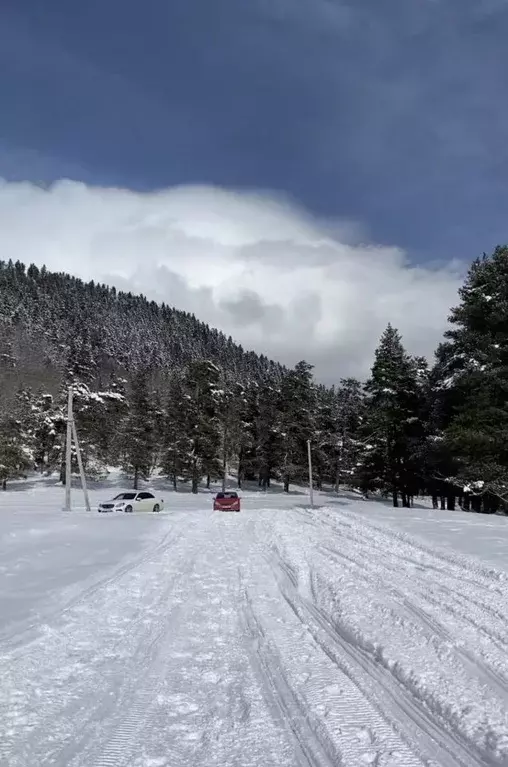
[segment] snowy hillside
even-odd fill
[[[212,513],[210,494],[169,494],[163,514],[104,515],[61,511],[62,490],[38,483],[30,491],[14,490],[0,495],[0,764],[12,767],[288,767],[362,767],[470,767],[508,764],[508,518],[415,509],[393,510],[378,503],[321,495],[322,509],[308,510],[305,495],[245,493],[241,514]],[[92,491],[94,506],[106,494]]]

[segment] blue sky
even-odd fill
[[[319,216],[359,221],[372,241],[400,245],[417,261],[458,257],[468,259],[508,238],[508,3],[504,0],[147,0],[135,3],[130,0],[3,0],[0,11],[0,175],[10,180],[50,181],[63,176],[92,183],[146,190],[190,183],[274,190],[285,193]]]

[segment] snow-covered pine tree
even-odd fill
[[[238,424],[239,432],[237,462],[237,484],[240,489],[246,479],[253,479],[260,470],[259,461],[260,457],[257,452],[258,445],[258,433],[257,428],[260,415],[259,403],[260,393],[263,387],[255,381],[242,386],[242,391],[238,399]]]
[[[149,480],[153,465],[153,455],[155,448],[155,420],[156,414],[153,387],[151,377],[151,371],[145,368],[140,368],[130,376],[128,395],[128,411],[121,428],[122,440],[122,466],[125,472],[133,478],[133,488],[138,489],[139,478]]]
[[[422,406],[417,374],[417,365],[404,349],[399,332],[389,324],[375,353],[375,359],[370,378],[365,386],[368,397],[368,407],[364,433],[368,446],[361,472],[364,488],[378,488],[386,492],[391,492],[394,506],[398,506],[399,493],[402,497],[402,506],[409,506],[411,497],[415,491],[418,469],[418,441],[424,439],[424,426],[422,420]]]
[[[362,429],[364,433],[367,426],[365,422],[366,410],[365,395],[362,384],[356,379],[351,377],[341,380],[335,396],[335,404],[334,423],[335,427],[333,479],[336,491],[338,491],[341,483],[355,483],[359,465],[365,452],[365,445],[362,439]]]
[[[508,498],[508,247],[496,247],[494,254],[475,260],[459,293],[461,303],[451,311],[450,320],[452,327],[445,333],[446,341],[438,348],[435,375],[442,430],[448,455],[455,465],[455,475],[445,477],[455,486],[456,492],[465,487],[471,493],[474,510],[495,511],[501,501]]]
[[[222,489],[226,490],[227,475],[232,466],[233,461],[237,461],[243,441],[244,422],[242,418],[242,413],[245,400],[245,388],[240,382],[234,383],[229,383],[222,372],[221,388],[217,390],[216,396],[217,402],[217,412],[220,426],[221,438],[221,467]]]
[[[178,481],[179,477],[187,479],[192,477],[192,415],[194,411],[191,394],[187,393],[182,375],[178,372],[174,372],[169,379],[166,395],[165,417],[162,444],[161,466],[163,471],[172,481],[174,490],[178,490]]]
[[[334,389],[330,389],[319,385],[316,389],[316,399],[314,419],[314,432],[311,438],[312,443],[313,477],[317,488],[321,490],[324,482],[330,481],[334,473],[334,468],[336,449],[336,434],[337,426],[335,418],[335,409],[336,393]]]
[[[307,470],[307,440],[312,438],[314,434],[314,420],[316,395],[312,377],[312,365],[302,360],[282,380],[280,396],[282,451],[281,473],[284,485],[284,491],[288,493],[291,482],[305,481]]]
[[[2,489],[6,490],[8,480],[23,477],[27,471],[33,468],[33,456],[28,445],[31,436],[24,431],[22,417],[18,406],[12,414],[4,415],[0,421],[0,482]]]
[[[281,426],[282,421],[281,406],[281,387],[272,377],[267,377],[257,386],[254,418],[250,425],[250,433],[253,438],[254,454],[250,453],[250,462],[245,465],[249,467],[252,478],[257,477],[259,486],[266,490],[270,487],[270,481],[272,477],[281,476],[281,469],[283,453]]]
[[[221,445],[221,430],[218,415],[218,392],[220,388],[220,369],[213,362],[206,360],[200,360],[190,364],[184,378],[184,392],[188,397],[189,413],[190,461],[192,492],[197,494],[200,479],[206,474],[208,484],[209,478],[220,476],[222,464],[220,453]]]

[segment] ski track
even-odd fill
[[[508,573],[428,543],[348,509],[246,508],[240,515],[214,514],[189,497],[178,513],[134,520],[142,533],[138,548],[86,578],[41,599],[38,621],[32,614],[0,629],[0,767],[272,767],[500,767],[508,765]],[[132,518],[104,521],[104,529],[113,535],[117,524],[132,524]],[[77,526],[103,523],[84,515],[77,515]],[[23,578],[21,565],[12,558],[17,578]]]

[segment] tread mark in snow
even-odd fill
[[[503,699],[508,699],[508,680],[501,674],[465,649],[457,645],[451,633],[425,610],[419,607],[399,588],[391,584],[390,590],[404,608],[406,612],[416,618],[419,624],[423,624],[431,633],[447,643],[468,670],[473,669],[476,675],[488,680],[489,684],[494,686]],[[481,631],[502,653],[505,649],[500,647],[496,637],[491,632],[474,622],[468,617],[435,599],[429,594],[421,593],[420,598],[424,601],[449,613],[460,620],[464,620],[474,626],[476,630]],[[318,547],[326,552],[327,557],[331,557],[342,565],[346,563],[354,566],[355,573],[360,572],[363,580],[373,584],[377,579],[369,573],[369,566],[367,562],[363,562],[361,566],[352,558],[341,552],[340,553],[328,545],[324,544]],[[475,604],[475,600],[470,600]]]
[[[280,567],[280,560],[275,563],[279,573],[278,582],[281,593],[289,606],[302,623],[308,626],[316,642],[329,657],[377,707],[383,718],[393,726],[418,753],[427,753],[427,759],[437,758],[440,767],[502,767],[503,763],[496,756],[484,752],[475,745],[466,741],[460,733],[448,731],[413,693],[412,689],[404,687],[402,681],[394,677],[391,670],[377,661],[367,649],[358,644],[357,638],[351,636],[346,627],[331,623],[328,617],[314,604],[300,595],[285,574],[286,567]],[[379,689],[383,692],[385,700],[390,699],[392,712],[388,711],[385,703],[379,700]],[[353,663],[353,667],[344,662],[346,658]],[[317,627],[311,629],[312,621]],[[323,632],[328,642],[322,637]]]
[[[294,739],[300,767],[339,767],[342,763],[340,756],[336,749],[317,734],[296,695],[286,680],[275,652],[268,644],[264,632],[255,615],[248,594],[244,593],[243,619],[247,633],[252,641],[251,656],[252,663],[276,718],[282,721],[284,727],[290,730]]]
[[[130,560],[94,583],[64,604],[64,606],[39,616],[37,622],[32,622],[26,625],[19,626],[0,634],[0,642],[6,651],[14,650],[28,643],[35,638],[42,622],[58,619],[88,600],[104,588],[113,584],[128,573],[145,564],[154,557],[163,553],[181,537],[182,533],[175,535],[171,529],[161,541],[145,550],[142,554]]]

